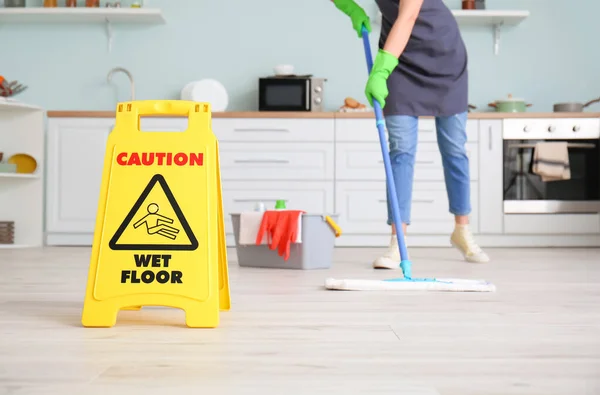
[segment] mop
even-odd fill
[[[412,263],[409,259],[402,226],[396,226],[396,232],[401,258],[399,265],[403,273],[404,278],[397,278],[382,280],[340,279],[328,278],[325,282],[325,288],[330,290],[365,291],[398,291],[402,290],[413,291],[444,291],[467,292],[495,292],[495,285],[484,280],[478,280],[443,278],[412,278]],[[380,104],[374,99],[373,104],[386,175],[386,182],[392,210],[393,219],[395,224],[400,224],[399,207],[394,179],[392,173],[390,156],[387,149],[384,118]],[[368,74],[370,74],[373,64],[367,28],[363,26],[362,35],[367,63]]]

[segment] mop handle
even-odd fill
[[[404,241],[404,237],[402,223],[400,217],[399,207],[395,184],[391,166],[391,162],[386,141],[385,128],[385,124],[382,110],[380,105],[377,100],[373,99],[373,105],[376,118],[376,124],[378,129],[381,148],[384,162],[389,199],[391,199],[391,205],[393,221],[396,226],[396,234],[400,251],[402,267],[406,278],[411,278],[410,273],[410,264],[408,261],[408,253]],[[362,28],[362,35],[367,64],[369,75],[373,66],[373,61],[370,46],[368,31],[364,25]]]

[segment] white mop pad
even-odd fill
[[[337,279],[329,278],[325,280],[325,288],[331,290],[362,291],[438,291],[461,292],[496,292],[495,285],[484,280],[450,279],[437,278],[435,279],[414,279],[408,280],[404,279],[374,280],[348,279]]]

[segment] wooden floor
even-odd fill
[[[446,249],[412,249],[413,275],[488,279],[497,285],[498,293],[382,293],[325,291],[322,287],[324,277],[388,278],[395,273],[372,270],[369,265],[377,249],[337,249],[334,267],[329,271],[293,271],[238,268],[234,252],[229,251],[233,310],[221,314],[221,325],[215,329],[186,329],[182,310],[146,308],[138,312],[121,311],[116,327],[105,329],[81,328],[80,317],[90,254],[88,248],[50,248],[42,250],[0,250],[0,395],[23,395],[214,394],[308,395],[325,394],[508,395],[512,394],[553,395],[600,395],[600,249],[488,249],[493,262],[486,265],[472,265],[462,262],[455,251]]]

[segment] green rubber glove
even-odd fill
[[[354,0],[333,0],[335,6],[345,14],[350,17],[353,27],[357,34],[360,39],[362,36],[362,28],[364,24],[369,33],[371,33],[371,29],[370,20],[364,9],[359,6]]]
[[[387,86],[387,80],[389,76],[398,64],[399,60],[395,56],[388,52],[380,49],[376,57],[366,85],[365,94],[371,106],[373,106],[373,99],[376,99],[379,103],[382,109],[385,107],[385,100],[389,93]]]

